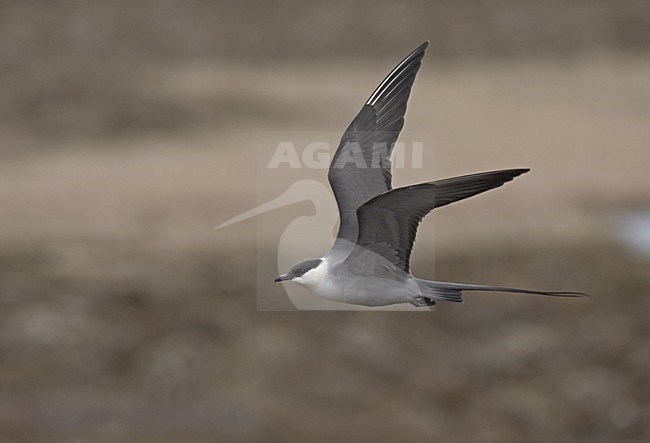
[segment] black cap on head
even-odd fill
[[[320,259],[314,259],[302,262],[295,265],[285,274],[280,275],[275,278],[274,282],[286,281],[287,280],[292,280],[303,275],[308,271],[315,268],[321,264],[322,260]]]

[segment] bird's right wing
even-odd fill
[[[358,208],[357,213],[359,225],[359,232],[356,244],[347,259],[349,266],[354,267],[356,262],[364,262],[364,269],[368,270],[368,263],[373,255],[383,264],[389,262],[406,273],[410,272],[409,261],[418,226],[424,216],[434,209],[478,194],[501,186],[505,183],[528,171],[528,169],[512,169],[480,173],[409,186],[388,191],[368,201]]]
[[[378,195],[391,189],[391,169],[390,156],[395,142],[404,123],[404,117],[411,88],[428,44],[426,41],[400,62],[380,84],[347,129],[333,158],[328,174],[328,178],[336,199],[340,215],[340,224],[337,237],[353,243],[357,238],[357,219],[356,210],[361,204]]]

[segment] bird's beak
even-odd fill
[[[282,274],[282,275],[277,276],[274,281],[275,282],[279,282],[283,281],[288,280],[288,278],[286,274]]]

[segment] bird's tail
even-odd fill
[[[463,302],[462,291],[478,291],[501,292],[517,293],[539,295],[562,297],[587,297],[590,295],[580,292],[558,291],[540,291],[512,288],[491,286],[431,281],[415,278],[420,288],[423,297],[431,299],[435,301],[439,300],[444,301]]]

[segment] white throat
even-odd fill
[[[314,289],[320,288],[326,280],[328,272],[328,265],[326,260],[322,257],[320,264],[316,267],[306,272],[301,276],[294,279],[293,280],[295,283]]]

